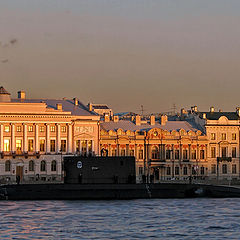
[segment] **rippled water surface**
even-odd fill
[[[154,238],[159,239],[240,239],[240,199],[156,199],[151,200],[109,201],[0,201],[0,207],[1,211],[0,218],[0,239],[133,239],[146,238],[150,239]]]

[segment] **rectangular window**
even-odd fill
[[[183,160],[189,159],[188,158],[188,151],[184,149],[183,152]]]
[[[184,166],[183,171],[183,175],[188,175],[188,170],[187,166]]]
[[[61,140],[61,150],[62,152],[66,152],[66,140]]]
[[[200,152],[200,159],[204,159],[205,158],[205,154],[204,150],[201,149]]]
[[[80,152],[80,143],[81,141],[80,140],[76,140],[76,152]]]
[[[232,140],[236,140],[237,136],[236,138],[236,133],[232,133]]]
[[[40,132],[44,132],[45,131],[45,127],[44,126],[40,126],[39,130]]]
[[[92,153],[92,140],[88,140],[87,145],[88,143],[88,152],[91,153]]]
[[[222,174],[227,174],[227,164],[223,164],[222,167]]]
[[[117,156],[117,151],[118,150],[114,149],[112,151],[112,156]]]
[[[4,151],[9,152],[10,150],[10,139],[4,139]]]
[[[222,135],[221,139],[223,140],[226,140],[226,133],[222,133],[221,137]]]
[[[216,166],[217,165],[213,164],[211,166],[211,174],[216,174]]]
[[[55,126],[50,126],[50,132],[55,132]]]
[[[232,174],[236,174],[237,172],[236,164],[233,164],[232,167]]]
[[[200,168],[200,174],[203,175],[204,175],[205,169],[203,166]]]
[[[22,127],[21,126],[17,126],[16,129],[17,132],[21,132],[22,131]]]
[[[4,129],[5,132],[10,132],[10,126],[5,126]]]
[[[31,124],[29,127],[28,125],[28,130],[29,132],[33,132],[33,126]]]
[[[43,152],[45,151],[45,140],[44,139],[40,139],[40,151]]]
[[[134,156],[134,150],[130,150],[129,154],[131,155],[129,156]]]
[[[121,149],[121,156],[125,156],[125,149]]]
[[[175,150],[175,159],[179,159],[179,150]]]
[[[29,152],[33,152],[34,151],[33,148],[33,142],[34,144],[33,139],[29,139],[28,142],[28,150]]]
[[[64,133],[66,132],[66,126],[62,126],[61,128],[61,132]]]
[[[211,147],[211,158],[216,158],[216,147]]]
[[[179,167],[175,167],[175,175],[179,175]]]
[[[192,150],[191,156],[192,154],[192,159],[196,159],[196,150],[194,150],[196,149]]]
[[[232,158],[236,158],[236,147],[232,147]]]
[[[196,175],[197,173],[197,167],[195,166],[193,167],[192,168],[192,175]]]
[[[50,152],[55,152],[56,150],[56,141],[53,139],[51,139],[50,142]]]
[[[171,175],[171,167],[167,166],[166,173],[166,175]]]
[[[143,175],[143,167],[139,167],[139,175]]]
[[[227,147],[223,147],[221,148],[222,152],[222,157],[227,157]]]
[[[171,159],[171,150],[167,149],[166,152],[166,159]]]
[[[211,133],[211,140],[216,140],[216,134],[215,133]]]
[[[139,152],[138,156],[139,154],[139,159],[143,159],[143,150],[139,150],[138,154]]]
[[[18,139],[16,139],[16,151],[22,151],[22,140]]]

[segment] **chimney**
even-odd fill
[[[104,114],[104,122],[109,122],[110,120],[110,116],[108,114]]]
[[[236,110],[237,115],[240,117],[240,107],[237,107]]]
[[[155,125],[155,117],[156,116],[152,115],[150,117],[150,125]]]
[[[203,119],[206,119],[206,113],[203,113]]]
[[[141,125],[141,116],[137,115],[136,114],[135,121],[136,126],[137,125]]]
[[[212,107],[214,106],[210,107],[210,112],[213,113],[214,111],[214,107]]]
[[[162,117],[161,115],[161,125],[166,125],[166,123],[168,120],[168,119],[167,115],[163,115]]]
[[[26,94],[25,91],[20,90],[22,91],[18,91],[18,99],[21,99],[22,100],[26,98]]]
[[[76,98],[72,99],[74,100],[74,105],[77,106],[78,104],[78,99]]]
[[[92,103],[89,103],[88,105],[89,111],[93,111],[93,108]]]
[[[197,112],[198,110],[197,106],[194,106],[194,112]]]
[[[133,122],[135,120],[135,116],[131,116],[131,121]]]
[[[117,116],[113,116],[113,120],[114,122],[118,122],[119,121],[119,117]]]
[[[57,105],[57,110],[62,110],[62,105],[63,104],[59,103]]]

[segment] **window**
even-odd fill
[[[171,167],[169,166],[167,166],[166,173],[166,175],[171,175]]]
[[[221,138],[222,140],[226,140],[226,133],[222,133]]]
[[[10,132],[10,126],[5,126],[4,129],[5,132]]]
[[[40,126],[39,130],[40,132],[44,132],[45,131],[45,127],[44,126]]]
[[[201,149],[200,152],[200,159],[204,159],[205,158],[205,154],[204,150]]]
[[[217,165],[213,164],[211,166],[211,174],[216,174],[216,166]]]
[[[81,141],[80,140],[76,140],[76,151],[79,152],[80,152],[80,145]]]
[[[62,126],[61,128],[61,132],[64,133],[66,132],[66,126]]]
[[[175,175],[179,175],[179,167],[175,167]]]
[[[55,132],[55,126],[50,126],[50,132]]]
[[[35,161],[31,160],[29,162],[29,171],[34,171],[34,162]]]
[[[175,159],[179,159],[179,150],[175,150]]]
[[[47,171],[46,170],[46,162],[43,160],[42,159],[40,166],[40,168],[41,172]]]
[[[152,159],[158,159],[159,157],[159,152],[157,147],[153,147],[152,152]]]
[[[130,154],[129,152],[130,156],[134,156],[134,150],[130,150]]]
[[[198,167],[192,167],[192,175],[196,175],[197,174],[197,170],[196,172],[197,168]]]
[[[223,164],[222,167],[222,174],[227,174],[227,164]]]
[[[171,159],[171,150],[167,149],[166,152],[166,159]]]
[[[91,153],[92,153],[92,140],[88,140],[87,145],[88,143],[88,152]]]
[[[56,167],[57,165],[55,160],[54,159],[51,163],[51,171],[56,171]]]
[[[211,158],[216,158],[216,147],[211,147]]]
[[[233,164],[232,167],[232,174],[236,174],[237,172],[236,168],[236,164]]]
[[[192,159],[196,159],[196,150],[194,150],[196,149],[192,150],[191,156],[192,154]]]
[[[216,134],[215,133],[211,133],[211,140],[216,140]]]
[[[8,159],[5,163],[5,172],[10,172],[11,167],[11,163]]]
[[[61,150],[62,152],[66,152],[66,140],[61,140]]]
[[[117,156],[117,151],[118,150],[114,149],[112,151],[112,156]]]
[[[223,147],[221,148],[222,152],[222,157],[227,157],[227,147]]]
[[[185,148],[183,151],[183,158],[184,160],[188,159],[188,152]]]
[[[4,139],[4,151],[9,152],[10,150],[10,139]]]
[[[139,175],[143,175],[143,167],[139,167]]]
[[[237,136],[236,138],[236,133],[232,133],[232,140],[236,140]]]
[[[45,151],[45,141],[46,140],[42,139],[40,141],[40,151],[43,152]]]
[[[200,174],[203,175],[204,175],[205,169],[203,166],[200,168]]]
[[[139,150],[138,155],[139,159],[143,159],[143,150]]]
[[[17,126],[16,129],[17,132],[21,132],[22,131],[22,127],[21,126]]]
[[[125,156],[125,149],[121,149],[121,156]]]
[[[236,147],[232,147],[232,158],[236,158]]]
[[[33,152],[33,148],[34,150],[33,145],[33,139],[29,139],[28,142],[28,150],[29,152]]]
[[[33,132],[33,126],[31,124],[29,127],[28,125],[28,130],[29,132]]]
[[[187,166],[184,166],[183,171],[183,175],[188,175],[188,170]]]
[[[56,151],[55,144],[56,146],[55,142],[55,141],[56,140],[52,139],[50,141],[50,152],[55,152]]]
[[[22,151],[22,140],[18,139],[16,139],[16,151]]]

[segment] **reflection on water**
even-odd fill
[[[108,201],[0,201],[0,207],[1,211],[0,218],[0,239],[136,239],[140,238],[183,239],[240,239],[240,199],[155,199],[153,200]]]

